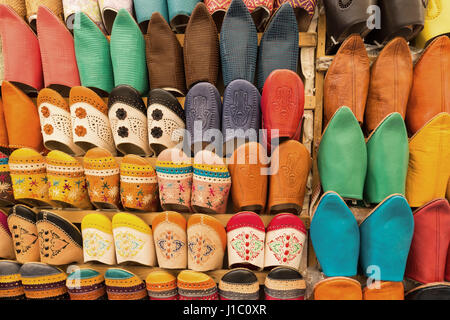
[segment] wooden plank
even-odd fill
[[[299,32],[299,47],[316,47],[317,43],[317,34],[314,32]],[[184,45],[184,41],[185,35],[183,34],[176,34],[177,38],[182,46]],[[259,46],[263,33],[258,33],[258,44]],[[220,33],[219,35],[218,34],[220,40]]]

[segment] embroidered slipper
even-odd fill
[[[103,99],[98,96],[95,92],[85,87],[75,87],[71,89],[69,102],[72,120],[72,127],[74,143],[86,152],[95,147],[100,147],[105,149],[115,156],[116,152],[113,136],[108,117],[108,108]]]
[[[383,301],[392,300],[404,300],[404,289],[403,282],[380,281],[379,288],[371,288],[368,286],[363,289],[363,300],[385,300]]]
[[[136,22],[127,10],[120,9],[114,22],[110,38],[111,48],[111,58],[113,69],[115,86],[124,85],[129,85],[138,91],[140,95],[144,95],[148,93],[148,75],[146,61],[146,45],[143,34]]]
[[[265,250],[264,267],[283,266],[288,266],[298,270],[300,268],[303,249],[304,248],[307,235],[305,226],[302,220],[297,216],[287,213],[282,213],[275,216],[271,221],[267,227]]]
[[[231,188],[231,178],[226,165],[221,158],[211,151],[204,150],[197,153],[194,159],[193,172],[193,177],[192,196],[191,201],[193,210],[196,212],[213,214],[217,213],[221,214],[225,213],[227,206],[229,193]]]
[[[109,118],[110,123],[114,138],[114,141],[117,149],[124,154],[149,155],[152,153],[149,147],[148,137],[147,114],[147,108],[140,96],[139,92],[132,87],[127,85],[120,85],[112,90],[108,100]]]
[[[306,285],[305,281],[300,273],[295,269],[283,266],[272,269],[269,273],[266,278],[264,287],[265,297],[266,300],[304,300],[305,295],[306,291]]]
[[[188,24],[191,15],[195,7],[202,0],[167,0],[168,11],[169,17],[169,21],[172,28],[176,33],[184,33]]]
[[[67,279],[66,284],[70,298],[70,300],[107,300],[105,281],[104,276],[95,270],[91,269],[84,268],[82,269],[77,269],[68,275]]]
[[[76,59],[74,45],[74,40],[72,35],[67,29],[60,17],[55,16],[50,9],[41,5],[37,12],[37,31],[41,55],[45,86],[60,91],[64,96],[68,96],[71,87],[80,86],[80,79]]]
[[[9,159],[9,163],[11,178],[13,184],[14,200],[27,204],[32,207],[53,207],[56,205],[49,199],[49,190],[48,179],[46,173],[46,161],[44,157],[33,149],[25,148],[14,150]]]
[[[111,220],[102,214],[97,213],[93,213],[85,216],[82,221],[81,226],[83,242],[83,248],[84,262],[97,261],[109,265],[116,265],[116,259],[114,241]]]
[[[450,3],[442,0],[438,0],[428,4],[425,14],[425,19],[424,28],[418,35],[415,39],[415,46],[418,48],[424,48],[432,41],[437,37],[443,35],[450,33],[450,26],[446,18],[449,14],[450,7]]]
[[[120,192],[122,205],[127,210],[135,211],[154,212],[158,211],[158,187],[156,173],[148,159],[133,155],[127,155],[122,160],[120,167]]]
[[[13,237],[9,228],[7,220],[8,219],[8,215],[4,210],[0,210],[0,258],[5,259],[15,259],[15,253],[13,243]]]
[[[199,82],[209,82],[215,87],[218,78],[219,60],[219,45],[218,32],[214,21],[209,13],[207,8],[204,3],[200,2],[196,5],[186,29],[183,48],[186,83],[188,90],[194,85]],[[169,13],[170,11],[170,3],[175,0],[169,0]],[[190,2],[186,0],[182,0],[183,2]]]
[[[220,269],[222,268],[223,264],[224,253],[227,245],[226,240],[226,233],[225,229],[219,220],[211,216],[200,214],[194,214],[189,218],[187,228],[188,252],[188,268],[197,271],[206,271]]]
[[[15,83],[28,93],[36,94],[43,86],[43,82],[42,65],[38,39],[36,35],[25,21],[20,17],[16,13],[13,9],[6,5],[0,3],[0,32],[2,43],[2,50],[4,70],[4,80]]]
[[[1,88],[2,98],[6,125],[8,129],[8,140],[10,149],[14,149],[28,147],[40,152],[44,150],[43,139],[41,132],[39,116],[37,108],[35,104],[27,94],[11,83],[7,81],[3,81]]]
[[[71,156],[60,151],[54,150],[49,153],[46,158],[46,164],[49,189],[49,199],[64,208],[75,208],[83,210],[87,210],[92,208],[88,195],[86,179],[84,175],[84,169],[80,162]]]
[[[123,262],[134,262],[148,266],[156,266],[156,258],[155,249],[152,231],[148,224],[138,217],[132,214],[126,213],[117,213],[112,220],[112,227],[114,238],[117,260],[119,264]]]
[[[148,105],[147,112],[149,141],[150,147],[157,156],[165,149],[175,147],[183,142],[184,130],[186,126],[186,120],[183,108],[176,98],[170,92],[160,89],[154,89],[150,92],[147,103]]]
[[[264,267],[264,247],[265,237],[266,237],[264,224],[261,218],[255,212],[241,212],[234,215],[228,222],[226,226],[228,251],[228,264],[230,268],[238,268],[242,267],[254,270],[262,270]]]
[[[108,34],[111,34],[112,28],[117,15],[119,10],[124,9],[133,17],[133,11],[134,13],[133,4],[133,0],[98,0],[98,4],[101,12],[102,20]]]
[[[315,9],[317,4],[317,0],[274,0],[274,8],[277,9],[284,3],[290,3],[293,8],[296,15],[299,31],[300,32],[307,32],[312,19],[314,15]]]
[[[143,33],[145,33],[148,27],[149,21],[153,20],[153,15],[156,13],[164,19],[166,23],[170,23],[168,11],[167,1],[156,1],[138,0],[134,0],[134,7],[137,21]]]
[[[21,266],[17,261],[0,260],[0,300],[25,300],[25,295],[24,290],[20,278],[20,270]]]
[[[126,270],[118,268],[111,268],[106,271],[105,276],[105,281],[108,300],[148,300],[148,297],[145,283],[136,275]]]
[[[146,56],[150,85],[150,89],[163,89],[168,91],[177,96],[184,96],[186,93],[186,84],[184,68],[183,50],[180,43],[163,16],[159,11],[152,14],[148,27],[143,31],[147,33],[145,36],[146,46]],[[156,1],[156,3],[161,3],[165,6],[164,2]]]
[[[217,285],[211,277],[203,273],[189,270],[184,270],[179,273],[177,279],[177,283],[179,296],[179,300],[219,300]]]
[[[106,209],[118,210],[120,206],[120,202],[119,183],[120,183],[119,166],[115,159],[108,150],[100,148],[92,148],[84,156],[83,161],[88,189],[89,198],[93,205],[98,209]]]
[[[30,300],[69,300],[69,296],[67,292],[66,282],[67,278],[67,274],[57,267],[37,262],[30,262],[24,264],[20,269],[20,273],[21,281],[23,285],[26,298]]]
[[[244,0],[244,4],[245,3],[252,17],[257,28],[258,32],[263,32],[272,15],[274,8],[274,0]]]
[[[146,282],[146,286],[150,301],[151,300],[178,300],[177,279],[175,276],[168,272],[164,271],[154,271],[147,275]]]
[[[157,258],[159,267],[166,269],[185,269],[187,266],[187,247],[186,220],[179,212],[161,212],[153,218],[152,225]]]
[[[219,283],[219,294],[220,300],[259,300],[259,283],[257,278],[255,274],[249,270],[244,268],[238,268],[227,272],[221,279]]]
[[[4,154],[0,151],[0,206],[7,207],[15,204],[15,202],[13,190],[13,186],[11,178],[9,166],[8,161],[9,163],[9,157]]]
[[[256,78],[257,88],[261,91],[267,78],[274,70],[281,69],[287,69],[297,73],[298,58],[299,54],[299,44],[298,29],[295,14],[290,4],[285,3],[274,14],[265,30],[261,40],[258,55],[258,61]]]
[[[156,168],[161,206],[165,210],[171,211],[171,210],[184,213],[191,212],[191,194],[193,174],[192,160],[181,150],[172,148],[173,149],[167,149],[161,152],[156,163]]]
[[[107,95],[114,87],[114,81],[113,68],[111,60],[110,47],[110,43],[108,38],[99,27],[89,16],[82,12],[75,13],[75,25],[78,25],[74,30],[74,42],[76,58],[81,82],[82,85],[96,90],[103,95]]]
[[[312,166],[312,160],[308,151],[304,145],[297,141],[293,140],[289,140],[284,142],[274,150],[271,160],[272,166],[272,173],[269,179],[270,184],[267,210],[270,214],[285,213],[287,212],[300,215],[303,209],[303,205],[305,196],[307,179]]]
[[[264,213],[266,204],[268,184],[268,159],[265,150],[262,145],[257,142],[249,142],[236,149],[232,156],[232,162],[228,166],[232,180],[231,191],[234,209],[238,211],[251,211],[257,213]]]
[[[354,279],[345,277],[330,277],[332,278],[327,278],[317,283],[314,287],[314,300],[362,300],[362,290],[360,282]]]
[[[232,2],[232,0],[205,0],[204,2],[215,23],[218,30],[219,31],[221,30],[222,24],[224,20],[224,17],[229,9],[230,5]]]
[[[78,26],[75,21],[76,17],[75,17],[78,12],[82,13],[89,17],[101,30],[105,32],[105,28],[103,24],[101,15],[100,10],[98,5],[98,1],[92,0],[62,0],[64,13],[64,18],[68,29],[75,32],[75,26]]]

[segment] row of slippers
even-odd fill
[[[228,265],[232,268],[243,266],[256,270],[278,266],[300,267],[303,249],[306,237],[306,230],[302,221],[296,216],[287,213],[276,215],[271,221],[266,229],[260,217],[253,212],[243,212],[235,214],[228,222],[226,228],[215,217],[199,214],[192,215],[187,222],[181,214],[174,212],[164,212],[156,215],[152,221],[152,228],[144,221],[135,215],[127,213],[118,213],[114,215],[112,221],[104,215],[99,213],[88,214],[82,220],[81,231],[66,219],[56,213],[43,210],[37,214],[26,206],[16,205],[8,214],[0,213],[1,258],[14,259],[21,263],[32,262],[41,262],[53,265],[95,261],[110,265],[118,263],[130,262],[148,266],[157,266],[167,269],[183,269],[188,268],[195,271],[206,271],[222,269],[225,253],[228,246]]]
[[[225,86],[233,80],[242,79],[254,83],[257,68],[256,81],[258,89],[262,90],[265,80],[273,70],[282,69],[297,71],[299,37],[295,14],[290,4],[286,3],[279,8],[267,27],[262,38],[259,51],[257,32],[249,12],[242,0],[234,0],[226,14],[220,38],[220,45],[216,26],[205,4],[201,2],[197,4],[187,26],[183,49],[167,23],[159,13],[155,13],[149,23],[148,32],[144,37],[135,21],[126,9],[120,9],[114,21],[113,30],[110,40],[87,15],[79,11],[75,16],[74,38],[62,23],[50,10],[43,6],[39,8],[37,16],[38,37],[12,9],[5,5],[0,5],[0,32],[2,39],[5,71],[4,80],[21,84],[27,93],[39,91],[43,86],[56,88],[66,95],[69,88],[81,85],[97,89],[102,94],[108,93],[116,86],[123,84],[131,85],[143,96],[151,89],[167,88],[175,94],[182,95],[196,83],[205,81],[217,86],[220,61],[221,55]],[[65,52],[55,57],[55,52],[60,52],[63,47]],[[26,60],[27,68],[22,67]],[[29,50],[22,50],[25,46]]]
[[[3,205],[11,205],[16,201],[37,207],[92,209],[91,202],[98,209],[117,210],[121,208],[132,211],[151,212],[159,211],[159,203],[164,210],[183,212],[195,212],[213,214],[226,212],[230,192],[235,210],[274,214],[282,212],[302,213],[308,177],[312,163],[309,153],[299,141],[289,140],[281,144],[275,151],[271,159],[274,168],[270,168],[261,145],[256,142],[249,142],[240,146],[233,155],[228,166],[220,156],[206,150],[197,153],[194,159],[187,157],[180,149],[166,149],[159,155],[155,169],[149,159],[127,154],[119,163],[106,149],[96,148],[90,149],[83,159],[83,166],[76,158],[59,151],[52,151],[45,157],[33,149],[25,148],[16,150],[8,157],[2,158],[0,170],[2,179],[0,195]]]
[[[337,109],[343,106],[349,107],[368,135],[373,131],[386,116],[393,112],[398,112],[406,122],[409,133],[413,135],[435,116],[442,112],[450,112],[450,104],[447,100],[449,90],[450,76],[446,71],[447,66],[450,62],[450,40],[448,36],[442,36],[435,39],[427,46],[414,66],[412,60],[410,50],[406,41],[402,37],[397,37],[390,41],[381,51],[374,63],[370,67],[370,61],[362,39],[359,35],[350,35],[343,43],[333,60],[327,72],[324,82],[324,124],[328,123]]]
[[[294,300],[305,300],[306,282],[297,270],[287,267],[278,267],[271,270],[266,277],[262,297],[258,280],[253,272],[244,268],[233,269],[223,275],[218,284],[209,276],[203,273],[187,270],[179,272],[177,276],[165,271],[154,271],[148,274],[144,282],[138,276],[127,270],[116,268],[108,268],[104,275],[93,269],[86,268],[76,269],[68,275],[59,268],[39,263],[27,263],[23,265],[13,261],[0,261],[0,299],[16,300],[21,299],[76,300],[217,300]],[[416,287],[405,294],[403,284],[391,282],[379,282],[378,286],[362,288],[360,282],[347,277],[333,277],[322,280],[315,284],[313,291],[313,300],[450,300],[450,284],[445,282],[428,284]]]

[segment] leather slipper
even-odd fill
[[[275,268],[269,272],[266,278],[264,287],[265,297],[266,300],[304,300],[306,289],[306,285],[305,281],[300,273],[295,269],[283,266]]]
[[[67,278],[66,284],[70,298],[70,300],[107,300],[106,289],[104,276],[95,270],[86,268],[81,268],[83,269],[78,269],[69,274]]]
[[[0,260],[0,300],[25,300],[25,295],[24,290],[21,282],[20,275],[20,269],[21,265],[16,261]]]
[[[257,278],[255,274],[249,270],[244,268],[238,268],[227,272],[221,279],[219,283],[219,294],[220,300],[259,300],[259,283]]]
[[[35,262],[24,263],[20,269],[20,273],[21,281],[23,285],[26,298],[30,300],[69,300],[69,297],[66,286],[67,274],[59,268],[42,263]]]
[[[95,261],[109,265],[116,265],[116,258],[113,234],[112,227],[112,223],[110,219],[104,215],[99,213],[92,213],[85,216],[82,220],[81,226],[83,242],[83,249],[84,261],[85,263]]]
[[[168,272],[162,270],[160,271],[154,271],[149,274],[148,275],[145,281],[148,294],[150,300],[178,300],[177,279],[175,276]]]

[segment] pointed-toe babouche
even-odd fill
[[[26,147],[31,148],[39,152],[43,151],[43,137],[41,133],[39,115],[35,104],[29,96],[15,85],[7,81],[3,81],[1,88],[2,99],[4,112],[5,122],[7,127],[9,147],[11,149],[23,148]]]
[[[450,113],[442,112],[426,123],[409,141],[409,163],[406,184],[406,197],[411,207],[419,207],[432,200],[445,197],[450,175],[450,163],[448,160],[450,157]]]
[[[22,17],[18,16],[12,8],[4,4],[0,4],[0,32],[2,43],[2,48],[4,75],[4,80],[15,83],[27,92],[36,94],[43,86],[43,78],[41,57],[38,39],[36,35]]]
[[[222,159],[216,154],[208,150],[204,150],[197,153],[194,159],[193,170],[192,196],[191,201],[192,207],[195,212],[212,214],[217,213],[223,214],[226,210],[228,201],[229,194],[231,187],[231,178],[227,166]]]
[[[21,264],[16,261],[4,260],[0,260],[0,300],[24,300],[25,298],[23,286],[20,277],[20,272]]]
[[[114,22],[110,39],[111,43],[111,56],[114,78],[114,84],[116,87],[120,85],[129,85],[138,91],[141,96],[148,92],[148,77],[146,61],[145,42],[144,37],[138,25],[128,11],[124,9],[120,9]]]
[[[450,113],[450,74],[448,71],[450,67],[450,39],[446,36],[441,36],[432,41],[427,47],[415,65],[414,70],[413,83],[406,112],[406,123],[410,134],[414,134],[438,114],[443,112]]]
[[[193,86],[187,94],[184,107],[186,116],[186,129],[189,135],[188,137],[190,140],[186,141],[187,145],[193,148],[194,153],[206,146],[208,144],[212,142],[212,137],[206,133],[209,130],[216,130],[217,134],[221,130],[222,108],[222,104],[219,91],[211,83],[205,82],[200,82]],[[210,133],[216,133],[211,131],[210,131]]]
[[[316,7],[318,0],[306,0],[301,1],[297,0],[274,0],[274,9],[278,9],[283,3],[289,3],[293,8],[296,15],[299,31],[300,32],[305,32],[307,31],[312,19],[315,12]]]
[[[233,0],[206,0],[204,2],[208,10],[216,24],[218,30],[220,31],[224,20],[224,16],[226,15],[227,11],[229,8],[232,1]]]
[[[244,0],[244,2],[250,12],[258,31],[259,32],[263,32],[274,10],[274,4],[276,0]]]
[[[187,266],[187,238],[186,229],[187,231],[186,219],[179,213],[171,211],[163,212],[154,217],[152,223],[156,253],[159,267],[167,269],[185,269]]]
[[[199,82],[209,82],[215,86],[217,81],[219,64],[219,45],[218,32],[214,21],[209,13],[207,8],[204,3],[200,2],[196,5],[186,29],[183,49],[186,84],[188,90],[195,84]]]
[[[161,152],[156,163],[156,169],[159,191],[161,205],[164,210],[171,210],[184,213],[187,213],[191,211],[191,196],[193,172],[192,160],[180,149],[172,148],[174,149],[167,149]]]
[[[99,0],[98,2],[101,15],[103,23],[108,34],[111,34],[114,22],[118,14],[118,10],[126,10],[133,18],[133,0],[123,0],[119,1],[115,0]]]
[[[414,220],[414,233],[409,254],[405,273],[405,277],[421,283],[442,282],[449,279],[448,271],[446,277],[446,265],[449,269],[448,253],[449,251],[450,235],[448,231],[450,228],[450,207],[449,202],[445,199],[437,199],[430,202],[413,212]]]
[[[307,179],[312,166],[312,160],[308,151],[304,145],[297,141],[293,140],[289,140],[282,143],[275,150],[271,158],[271,174],[269,178],[269,192],[267,208],[267,212],[273,214],[290,212],[298,215],[302,212],[306,189]]]
[[[334,191],[344,198],[355,199],[362,200],[367,168],[367,150],[364,136],[359,124],[352,111],[347,107],[342,107],[337,110],[325,129],[321,139],[318,151],[318,168],[322,187],[325,192],[330,191]]]
[[[120,167],[120,190],[121,202],[125,210],[151,212],[156,212],[158,208],[158,186],[156,173],[148,158],[143,158],[136,155],[127,155],[122,160]]]
[[[138,91],[130,85],[119,85],[111,91],[108,102],[108,113],[115,144],[117,149],[124,154],[134,154],[144,156],[152,153],[149,147],[148,137],[147,116],[147,107],[143,101]]]
[[[267,78],[274,70],[281,69],[287,69],[297,73],[298,58],[299,56],[299,42],[298,29],[295,14],[290,4],[285,3],[273,15],[262,36],[258,53],[258,61],[256,77],[256,85],[259,90],[262,90]]]
[[[166,271],[160,270],[162,271],[154,271],[149,273],[145,281],[148,294],[150,300],[178,300],[177,279],[174,275]]]
[[[110,43],[105,34],[93,20],[86,14],[78,11],[75,15],[75,25],[77,26],[74,30],[74,39],[75,51],[80,78],[82,86],[98,89],[107,94],[114,88],[114,78],[110,50]]]
[[[443,0],[434,0],[428,4],[425,14],[425,21],[423,30],[419,33],[415,40],[415,46],[419,48],[423,48],[427,46],[432,40],[439,36],[444,35],[450,33],[450,26],[449,22],[447,18],[450,13],[450,2]]]
[[[93,148],[86,153],[83,159],[83,163],[87,184],[88,192],[90,200],[95,207],[99,209],[113,209],[117,210],[120,206],[120,197],[119,188],[120,176],[119,165],[108,150],[100,148]]]
[[[304,300],[305,295],[306,291],[306,283],[299,271],[296,269],[284,266],[280,267],[277,267],[271,270],[268,274],[265,280],[264,288],[265,298],[267,300]]]
[[[376,273],[377,279],[384,281],[402,281],[404,276],[405,268],[414,230],[414,221],[412,213],[407,201],[402,195],[395,194],[388,197],[375,208],[360,224],[360,264],[364,274],[369,277]]]
[[[66,25],[69,30],[74,31],[79,25],[76,24],[76,13],[81,12],[87,16],[105,33],[105,28],[103,24],[98,3],[98,1],[84,0],[79,0],[75,1],[71,0],[62,0],[63,6],[64,16],[64,20]]]
[[[72,123],[73,140],[75,144],[86,152],[95,147],[100,147],[106,149],[114,155],[116,155],[116,150],[108,116],[108,107],[102,98],[91,89],[79,86],[71,88],[69,101]]]
[[[196,6],[202,0],[167,0],[167,4],[169,17],[168,23],[169,21],[172,28],[176,33],[184,33],[186,29],[191,16]]]
[[[68,220],[52,212],[46,211],[40,211],[37,216],[37,220],[36,224],[38,232],[40,249],[40,261],[52,265],[64,265],[72,263],[81,263],[83,259],[82,238],[80,230]]]
[[[23,205],[15,205],[10,211],[7,222],[12,235],[16,260],[20,263],[32,262],[36,262],[40,260],[38,232],[36,225],[37,217],[35,212],[28,207]]]
[[[219,294],[220,300],[259,300],[259,283],[257,278],[255,274],[251,271],[247,269],[243,268],[238,268],[227,272],[221,279],[219,283]]]
[[[0,258],[5,259],[15,259],[15,253],[13,243],[13,237],[9,228],[7,218],[8,220],[8,215],[5,211],[1,210],[0,211]]]
[[[4,154],[0,150],[0,206],[5,207],[11,206],[11,205],[15,204],[14,194],[13,191],[13,186],[10,173],[9,161],[9,157]]]
[[[155,249],[152,231],[148,224],[138,217],[132,214],[126,213],[117,213],[112,220],[112,228],[114,237],[117,261],[119,264],[123,262],[134,262],[148,266],[154,266],[156,263],[156,258]]]
[[[80,85],[80,78],[76,59],[73,36],[67,29],[60,17],[55,16],[50,9],[40,5],[37,14],[37,31],[41,55],[45,87],[56,89],[61,92],[66,96],[69,94],[70,88]]]
[[[187,226],[188,256],[188,268],[197,271],[206,271],[222,269],[224,253],[227,245],[227,238],[225,229],[221,222],[214,217],[202,214],[194,214],[189,218]]]
[[[404,300],[404,291],[405,291],[404,287],[403,282],[379,281],[379,286],[375,285],[371,286],[366,286],[363,290],[363,300]]]
[[[149,94],[147,102],[148,136],[150,147],[157,157],[164,149],[175,147],[183,142],[184,130],[186,126],[186,122],[185,111],[175,96],[169,92],[162,89],[153,89]]]
[[[305,99],[304,92],[304,85],[298,74],[291,70],[282,69],[274,71],[268,76],[263,88],[261,101],[262,121],[262,128],[268,131],[263,133],[266,138],[266,142],[267,149],[270,154],[272,143],[276,146],[274,139],[287,139],[300,140],[301,129],[303,120]]]
[[[37,24],[38,12],[40,7],[45,7],[62,22],[63,18],[63,6],[61,0],[38,0],[40,1],[32,0],[25,0],[27,15],[27,19],[29,24],[33,30],[37,30]]]
[[[70,298],[70,300],[106,300],[106,292],[105,281],[104,276],[95,270],[86,268],[77,269],[68,275],[66,282],[66,284]]]
[[[241,212],[234,215],[228,222],[226,228],[227,233],[228,255],[228,264],[230,268],[243,267],[254,270],[262,270],[264,267],[264,253],[265,227],[263,222],[259,215],[253,212]]]
[[[330,301],[339,300],[362,300],[363,296],[360,282],[352,278],[344,277],[331,277],[320,281],[314,285],[314,300],[332,300]]]
[[[364,189],[364,198],[367,203],[379,203],[388,196],[396,193],[405,195],[405,188],[409,156],[408,138],[405,124],[400,113],[395,112],[387,116],[375,129],[369,137],[367,141],[367,171]]]
[[[404,120],[406,112],[406,109],[412,84],[413,74],[413,65],[410,51],[407,43],[402,37],[397,37],[391,41],[384,47],[371,69],[371,75],[364,121],[368,132],[372,132],[385,117],[394,112],[398,112]]]
[[[179,296],[179,300],[219,300],[218,288],[216,284],[212,278],[206,274],[199,272],[188,270],[184,270],[179,273],[177,279],[177,283]]]
[[[166,22],[170,31],[170,26],[168,25],[169,21],[169,16],[168,12],[167,1],[161,1],[155,0],[157,1],[139,0],[133,0],[134,7],[137,21],[142,31],[146,32],[150,21],[153,19],[155,13],[161,16]]]
[[[338,109],[344,106],[350,108],[359,123],[363,123],[364,114],[365,110],[369,87],[370,75],[370,62],[362,38],[358,35],[350,35],[344,42],[334,58],[332,63],[327,72],[324,82],[324,122],[326,126]]]
[[[82,220],[81,227],[83,242],[83,254],[85,263],[95,261],[105,264],[110,265],[116,264],[116,257],[113,233],[112,228],[112,223],[110,219],[104,215],[99,213],[92,213],[85,216]]]
[[[331,191],[324,194],[320,200],[317,207],[314,212],[311,223],[310,234],[313,247],[323,272],[326,276],[331,277],[339,276],[350,277],[356,275],[360,248],[360,233],[356,219],[342,198],[336,193]]]
[[[145,37],[146,45],[146,53],[147,63],[150,85],[150,89],[164,89],[179,96],[184,96],[186,93],[186,85],[183,55],[183,50],[179,41],[173,32],[165,19],[159,11],[152,14]],[[159,2],[158,0],[151,3]]]
[[[25,203],[33,207],[53,207],[55,204],[49,200],[49,190],[48,179],[46,173],[46,161],[44,157],[35,150],[27,148],[14,150],[9,159],[9,164],[14,195],[15,200],[21,202]]]
[[[229,163],[228,167],[231,177],[232,182],[231,189],[231,193],[235,211],[251,211],[257,213],[264,213],[267,199],[268,183],[268,175],[269,170],[268,159],[263,146],[257,142],[253,141],[240,146],[235,151],[232,156],[232,163]]]
[[[48,150],[59,150],[68,154],[76,156],[82,155],[84,151],[74,143],[73,139],[72,122],[69,105],[59,92],[49,88],[44,88],[39,93],[37,101],[38,108],[44,145]]]
[[[79,161],[73,157],[61,151],[54,150],[49,153],[46,158],[47,175],[49,186],[49,196],[50,200],[66,208],[75,208],[83,210],[87,210],[92,208],[88,194],[87,185],[83,167]]]
[[[302,254],[306,239],[306,229],[304,223],[298,216],[288,213],[282,213],[275,216],[270,222],[267,227],[267,231],[265,245],[264,267],[287,266],[299,270],[301,264]]]
[[[118,268],[109,268],[104,275],[105,279],[106,290],[107,294],[108,300],[148,300],[148,297],[145,283],[138,276],[127,270]]]
[[[435,283],[430,283],[422,285],[411,290],[406,293],[405,300],[446,300],[446,301],[450,300],[450,284],[447,282],[437,282]]]
[[[69,294],[66,285],[67,275],[64,271],[57,267],[48,265],[44,263],[34,262],[24,263],[20,269],[20,273],[21,281],[23,285],[26,299],[31,300],[69,300]]]
[[[220,53],[223,77],[225,87],[234,80],[239,79],[247,80],[248,82],[253,83],[255,78],[258,44],[257,31],[250,13],[243,0],[232,0],[228,10],[225,15],[220,33]]]

